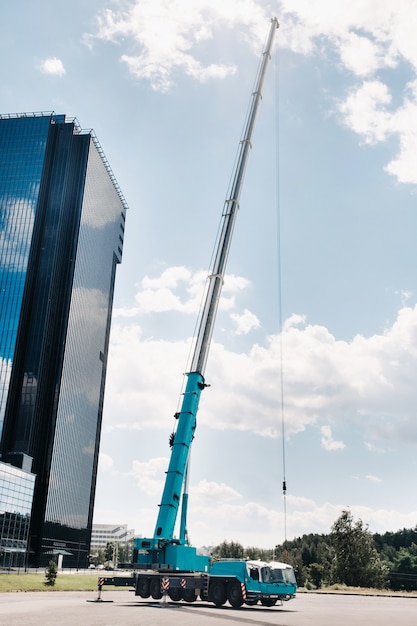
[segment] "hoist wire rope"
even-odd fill
[[[287,541],[287,501],[286,494],[287,490],[286,479],[286,464],[285,399],[284,376],[283,314],[282,309],[282,228],[281,201],[280,174],[280,109],[279,105],[280,99],[280,64],[279,43],[275,45],[274,62],[275,94],[274,136],[275,142],[275,186],[276,220],[277,272],[278,327],[279,337],[279,366],[280,406],[280,425],[281,435],[282,473],[283,512],[284,534],[284,546]]]

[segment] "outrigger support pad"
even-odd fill
[[[103,577],[99,577],[98,580],[98,596],[96,599],[92,600],[87,600],[87,602],[102,603],[111,603],[114,601],[112,600],[103,600],[101,597],[102,588],[105,582],[105,578]]]

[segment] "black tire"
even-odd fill
[[[174,587],[169,589],[168,594],[171,600],[175,602],[181,601],[182,597],[182,589],[179,587]]]
[[[195,589],[188,589],[186,588],[182,590],[182,599],[186,602],[190,603],[195,602],[196,598],[197,598],[196,594]]]
[[[274,606],[276,603],[276,599],[266,598],[265,599],[261,599],[261,603],[263,606],[270,607]]]
[[[159,578],[153,578],[150,583],[150,595],[151,595],[153,599],[162,599],[161,583]]]
[[[148,579],[144,578],[139,578],[137,582],[137,595],[141,596],[143,598],[149,598],[150,596],[150,584]]]
[[[243,603],[243,598],[241,584],[237,581],[231,581],[228,586],[227,593],[227,598],[230,604],[234,608],[240,608]]]
[[[214,604],[219,607],[223,605],[226,601],[227,597],[225,584],[221,581],[213,581],[210,585],[209,597]]]

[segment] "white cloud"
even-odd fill
[[[386,167],[387,172],[395,176],[402,183],[417,183],[417,176],[415,162],[417,151],[417,130],[415,125],[415,121],[417,114],[417,79],[408,83],[406,87],[403,105],[396,110],[392,117],[390,127],[391,132],[397,134],[399,138],[400,145],[399,154]]]
[[[193,505],[189,510],[189,527],[191,531],[191,540],[197,545],[216,545],[226,539],[240,542],[244,547],[255,546],[270,548],[284,541],[284,516],[279,510],[260,505],[254,502],[222,504],[217,507],[203,507]],[[320,504],[312,500],[295,496],[287,497],[287,514],[286,525],[289,539],[313,532],[328,534],[336,520],[344,509],[349,508],[355,519],[361,519],[372,533],[383,533],[389,530],[395,531],[399,528],[414,528],[417,511],[404,514],[392,509],[373,509],[364,506],[325,502]],[[238,526],[235,520],[239,520]]]
[[[382,483],[381,477],[380,479],[379,477],[369,474],[367,476],[366,474],[366,479],[373,483],[377,484]]]
[[[305,497],[293,495],[294,494],[288,494],[286,497],[287,503],[293,508],[298,509],[303,508],[308,509],[314,506],[314,500]]]
[[[324,53],[324,43],[330,44],[327,52],[336,51],[345,67],[360,77],[384,67],[392,68],[403,58],[417,68],[417,52],[414,45],[414,34],[409,24],[416,18],[417,8],[413,0],[399,0],[394,4],[377,0],[352,0],[347,11],[343,0],[334,0],[330,3],[326,0],[300,0],[296,4],[291,0],[281,0],[278,12],[281,24],[281,44],[305,54]]]
[[[364,76],[371,75],[382,66],[387,65],[387,60],[383,58],[383,47],[376,44],[374,40],[367,37],[357,35],[355,32],[348,32],[346,36],[340,41],[339,53],[343,64],[346,68],[358,76]]]
[[[385,453],[385,449],[379,447],[372,443],[368,442],[364,442],[365,447],[369,452],[376,453]]]
[[[413,374],[417,367],[417,307],[402,307],[393,325],[381,333],[367,338],[357,334],[350,342],[337,340],[325,327],[307,324],[301,316],[295,316],[285,323],[282,337],[271,335],[263,345],[255,344],[245,352],[234,352],[213,341],[205,378],[212,387],[204,392],[198,419],[212,428],[254,431],[265,436],[279,436],[281,419],[280,370],[282,360],[286,431],[288,435],[301,431],[313,423],[326,427],[323,433],[323,445],[341,449],[343,443],[334,441],[327,425],[348,418],[362,428],[369,444],[383,446],[383,442],[395,439],[417,442],[417,428],[414,417],[417,410],[417,391]],[[163,417],[173,414],[177,408],[174,403],[181,400],[180,389],[190,349],[190,340],[174,341],[146,339],[139,326],[131,324],[124,327],[115,324],[112,333],[106,392],[106,409],[110,417],[107,428],[121,427],[143,429],[164,427]],[[161,371],[165,373],[161,390]]]
[[[409,302],[413,295],[411,291],[403,290],[401,291],[395,292],[401,296],[401,302],[402,306],[404,306]]]
[[[335,100],[346,100],[338,107],[346,124],[367,142],[378,143],[392,135],[398,137],[400,149],[397,155],[386,165],[386,171],[402,183],[417,183],[417,171],[414,165],[417,148],[417,134],[414,123],[417,107],[414,83],[404,84],[404,102],[389,111],[390,97],[388,85],[381,76],[381,70],[396,70],[400,64],[406,65],[414,77],[417,70],[417,50],[413,25],[417,22],[417,4],[412,0],[382,3],[378,0],[352,0],[347,11],[344,0],[301,0],[295,4],[292,0],[279,0],[277,9],[280,25],[277,41],[281,47],[290,49],[299,54],[336,59],[341,69],[350,72],[356,82],[349,94],[333,94]],[[210,47],[207,43],[220,40],[224,29],[228,29],[235,41],[244,40],[259,53],[272,12],[266,2],[253,0],[196,0],[192,3],[186,0],[130,0],[124,10],[107,9],[99,15],[96,33],[85,36],[85,41],[91,46],[95,39],[117,43],[125,50],[120,57],[135,78],[149,80],[154,90],[169,91],[180,71],[200,82],[212,78],[223,78],[235,71],[234,65],[218,58],[219,45]],[[44,71],[61,74],[66,72],[58,59],[47,59]]]
[[[167,91],[173,85],[175,73],[179,71],[196,80],[203,81],[214,78],[221,79],[235,72],[235,65],[218,60],[212,62],[205,59],[204,44],[214,38],[216,32],[222,28],[235,29],[244,27],[246,39],[252,44],[255,40],[259,44],[260,31],[259,26],[261,21],[265,27],[267,16],[261,4],[253,0],[227,0],[213,2],[213,0],[196,0],[191,3],[187,0],[132,0],[125,10],[116,11],[107,9],[99,15],[97,32],[93,35],[87,35],[85,39],[90,46],[95,39],[114,42],[127,41],[133,53],[123,53],[120,58],[128,67],[131,74],[136,78],[149,80],[155,90]],[[263,28],[262,38],[265,36]]]
[[[207,276],[205,272],[200,271],[193,273],[187,268],[182,266],[178,267],[171,267],[164,270],[160,276],[156,278],[151,278],[147,276],[142,280],[141,288],[137,293],[135,297],[137,305],[137,309],[139,313],[150,313],[168,311],[177,311],[194,314],[198,312]]]
[[[246,335],[251,331],[260,327],[260,321],[256,315],[247,309],[246,308],[242,314],[234,314],[232,313],[230,317],[236,326],[235,333],[237,335]]]
[[[332,434],[332,429],[328,426],[322,426],[321,429],[322,438],[321,440],[322,446],[325,450],[332,451],[337,450],[341,450],[345,448],[345,444],[343,442],[334,440]]]
[[[189,344],[185,342],[171,342],[160,340],[143,340],[141,329],[133,324],[123,328],[114,324],[111,336],[111,346],[106,383],[105,409],[109,417],[106,428],[132,428],[140,430],[165,427],[164,418],[175,413],[183,379],[182,375],[189,351]],[[163,385],[161,388],[161,376],[164,372]],[[158,402],[154,402],[157,396]]]
[[[289,514],[287,522],[288,526],[291,530],[291,537],[298,537],[305,533],[310,533],[313,527],[317,533],[329,533],[333,524],[344,509],[348,508],[355,519],[361,519],[365,525],[369,525],[369,530],[373,533],[383,533],[390,530],[394,531],[400,528],[411,528],[415,526],[415,521],[417,512],[413,511],[405,514],[393,509],[374,509],[359,505],[349,505],[345,503],[331,504],[327,502],[323,504],[312,502],[310,507],[299,510],[293,506]]]
[[[173,311],[190,314],[197,315],[200,309],[203,300],[203,296],[208,283],[207,272],[201,270],[194,272],[183,266],[176,266],[165,269],[157,278],[144,277],[141,283],[140,288],[135,297],[136,306],[132,308],[117,309],[113,312],[115,317],[128,318],[143,314],[159,313]],[[250,284],[248,280],[242,277],[229,274],[225,277],[219,304],[219,310],[229,310],[235,307],[235,295],[246,288]],[[255,316],[247,311],[242,318],[237,317],[235,321],[242,332],[257,327]]]
[[[414,124],[417,114],[417,80],[407,84],[404,94],[403,105],[394,110],[388,110],[391,103],[391,95],[386,85],[378,80],[372,80],[364,83],[349,94],[345,101],[338,106],[347,126],[363,138],[365,143],[374,144],[385,141],[389,136],[398,136],[400,145],[398,153],[394,159],[389,162],[385,168],[387,172],[395,176],[399,182],[417,184],[417,174],[415,166],[415,160],[417,152],[417,131]]]
[[[332,57],[336,53],[342,70],[347,70],[359,81],[368,79],[362,84],[358,81],[339,107],[345,123],[367,143],[380,143],[392,135],[398,138],[400,147],[397,156],[389,162],[385,169],[401,183],[417,184],[417,172],[414,166],[417,149],[417,133],[414,122],[417,111],[417,99],[414,79],[409,83],[403,82],[403,102],[397,106],[392,106],[388,83],[382,82],[389,79],[389,70],[396,70],[400,64],[407,68],[409,76],[415,77],[417,69],[417,50],[413,25],[417,19],[417,4],[411,0],[400,0],[395,3],[382,3],[377,0],[355,0],[349,4],[348,12],[343,0],[334,0],[330,3],[325,0],[302,0],[295,4],[290,0],[281,0],[282,14],[281,45],[303,54]],[[388,71],[382,79],[382,68]]]
[[[162,492],[164,482],[165,471],[168,465],[168,459],[164,457],[157,458],[153,458],[146,462],[142,462],[137,460],[133,461],[132,468],[132,474],[135,478],[139,489],[147,495],[153,496]]]
[[[400,148],[397,156],[387,164],[386,171],[403,183],[417,183],[417,169],[413,167],[417,148],[417,134],[414,123],[417,105],[415,90],[404,83],[404,103],[387,112],[390,97],[388,87],[379,75],[381,70],[395,70],[401,64],[406,64],[415,77],[417,69],[417,51],[413,26],[417,19],[417,4],[412,0],[399,0],[394,3],[382,3],[378,0],[352,0],[347,11],[343,0],[301,0],[295,4],[292,0],[279,0],[277,9],[280,25],[277,41],[281,47],[288,48],[299,54],[331,58],[336,55],[340,67],[350,72],[356,81],[367,80],[364,84],[357,82],[340,107],[345,123],[368,142],[382,142],[390,135],[398,136]],[[98,15],[97,32],[85,36],[86,43],[91,46],[94,40],[113,42],[134,52],[123,52],[120,57],[135,78],[149,80],[154,89],[166,91],[173,85],[178,72],[184,73],[194,79],[202,81],[212,78],[223,78],[235,71],[234,64],[218,60],[218,45],[209,47],[207,43],[219,40],[224,29],[232,33],[235,41],[244,39],[259,53],[272,12],[266,2],[253,0],[197,0],[191,4],[188,0],[130,0],[124,10],[107,9]],[[59,59],[49,59],[44,64],[44,71],[61,74],[65,71]],[[340,94],[332,94],[340,100]]]
[[[113,468],[114,462],[111,456],[105,453],[100,451],[99,454],[99,464],[100,470],[108,471]]]
[[[12,368],[12,360],[10,359],[0,357],[0,388],[7,389],[9,384]],[[6,401],[2,398],[0,402],[0,432],[2,431],[5,412],[6,406]]]
[[[355,132],[363,137],[366,143],[372,144],[383,141],[386,139],[392,123],[392,114],[385,109],[391,103],[391,96],[386,85],[380,81],[374,80],[365,82],[358,88],[354,90],[340,106],[340,110],[343,115],[345,123]]]
[[[240,500],[242,497],[237,491],[224,483],[218,483],[211,481],[203,480],[189,490],[194,503],[197,505],[212,506],[220,506],[225,503],[229,503],[235,501]]]
[[[31,239],[34,223],[34,209],[32,200],[22,197],[11,197],[6,195],[0,198],[2,209],[2,223],[0,233],[0,267],[7,266],[8,270],[20,271],[25,270],[27,266],[30,247],[28,243]]]
[[[231,502],[224,502],[215,506],[203,506],[193,501],[193,506],[189,510],[189,522],[188,526],[191,532],[191,541],[197,545],[217,545],[225,539],[240,542],[244,547],[255,546],[267,548],[273,548],[277,541],[282,540],[283,517],[280,513],[273,509],[254,502],[237,503]]]
[[[40,70],[42,73],[54,75],[63,76],[66,72],[63,64],[61,60],[55,57],[45,59],[40,66]]]
[[[74,287],[71,296],[71,323],[68,330],[67,345],[74,345],[74,336],[92,353],[100,343],[97,337],[101,338],[105,328],[107,316],[107,294],[97,289],[81,287]],[[79,396],[84,395],[86,400],[91,403],[98,402],[98,392],[96,383],[98,372],[101,372],[101,366],[97,362],[97,369],[92,368],[90,363],[80,362],[77,368],[73,367],[71,358],[65,360],[64,369],[61,385],[61,397],[66,397],[65,394],[74,394],[74,388]],[[62,403],[63,408],[66,403]]]

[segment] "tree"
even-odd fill
[[[100,547],[97,550],[97,554],[91,557],[91,563],[96,566],[104,564],[106,559],[105,556],[105,552],[104,548]]]
[[[245,558],[252,560],[260,560],[268,562],[274,560],[274,553],[273,549],[263,549],[252,546],[244,549]]]
[[[350,586],[371,587],[381,588],[386,584],[388,569],[382,562],[377,551],[373,538],[367,527],[363,526],[362,519],[355,522],[350,511],[344,510],[332,527],[331,538],[335,553],[332,574],[334,582],[343,583]]]
[[[403,589],[410,591],[417,589],[417,544],[413,543],[409,548],[402,547],[396,552],[393,560],[389,577],[390,579],[390,587],[393,589]]]
[[[295,572],[298,585],[301,587],[310,582],[314,585],[317,586],[312,579],[312,573],[310,566],[317,563],[323,567],[320,583],[322,585],[329,584],[331,566],[334,556],[334,551],[330,539],[330,535],[312,533],[292,540],[286,540],[284,544],[275,546],[275,560],[279,560],[288,563],[294,567]],[[314,570],[315,579],[317,580],[318,572]]]
[[[225,558],[236,559],[244,559],[244,548],[240,543],[231,541],[231,542],[224,541],[214,548],[212,554],[215,559]]]
[[[309,579],[317,589],[320,589],[322,585],[324,570],[324,566],[316,562],[315,563],[311,563],[309,567],[308,566],[308,571]]]
[[[113,543],[109,542],[107,542],[105,549],[105,561],[106,559],[108,566],[109,564],[109,562],[113,559],[114,551],[114,547]]]
[[[58,571],[57,570],[57,565],[54,560],[50,560],[49,564],[45,570],[46,584],[50,586],[54,586],[55,584]]]
[[[118,563],[131,563],[133,558],[134,541],[133,539],[124,543],[120,543],[118,547]]]

